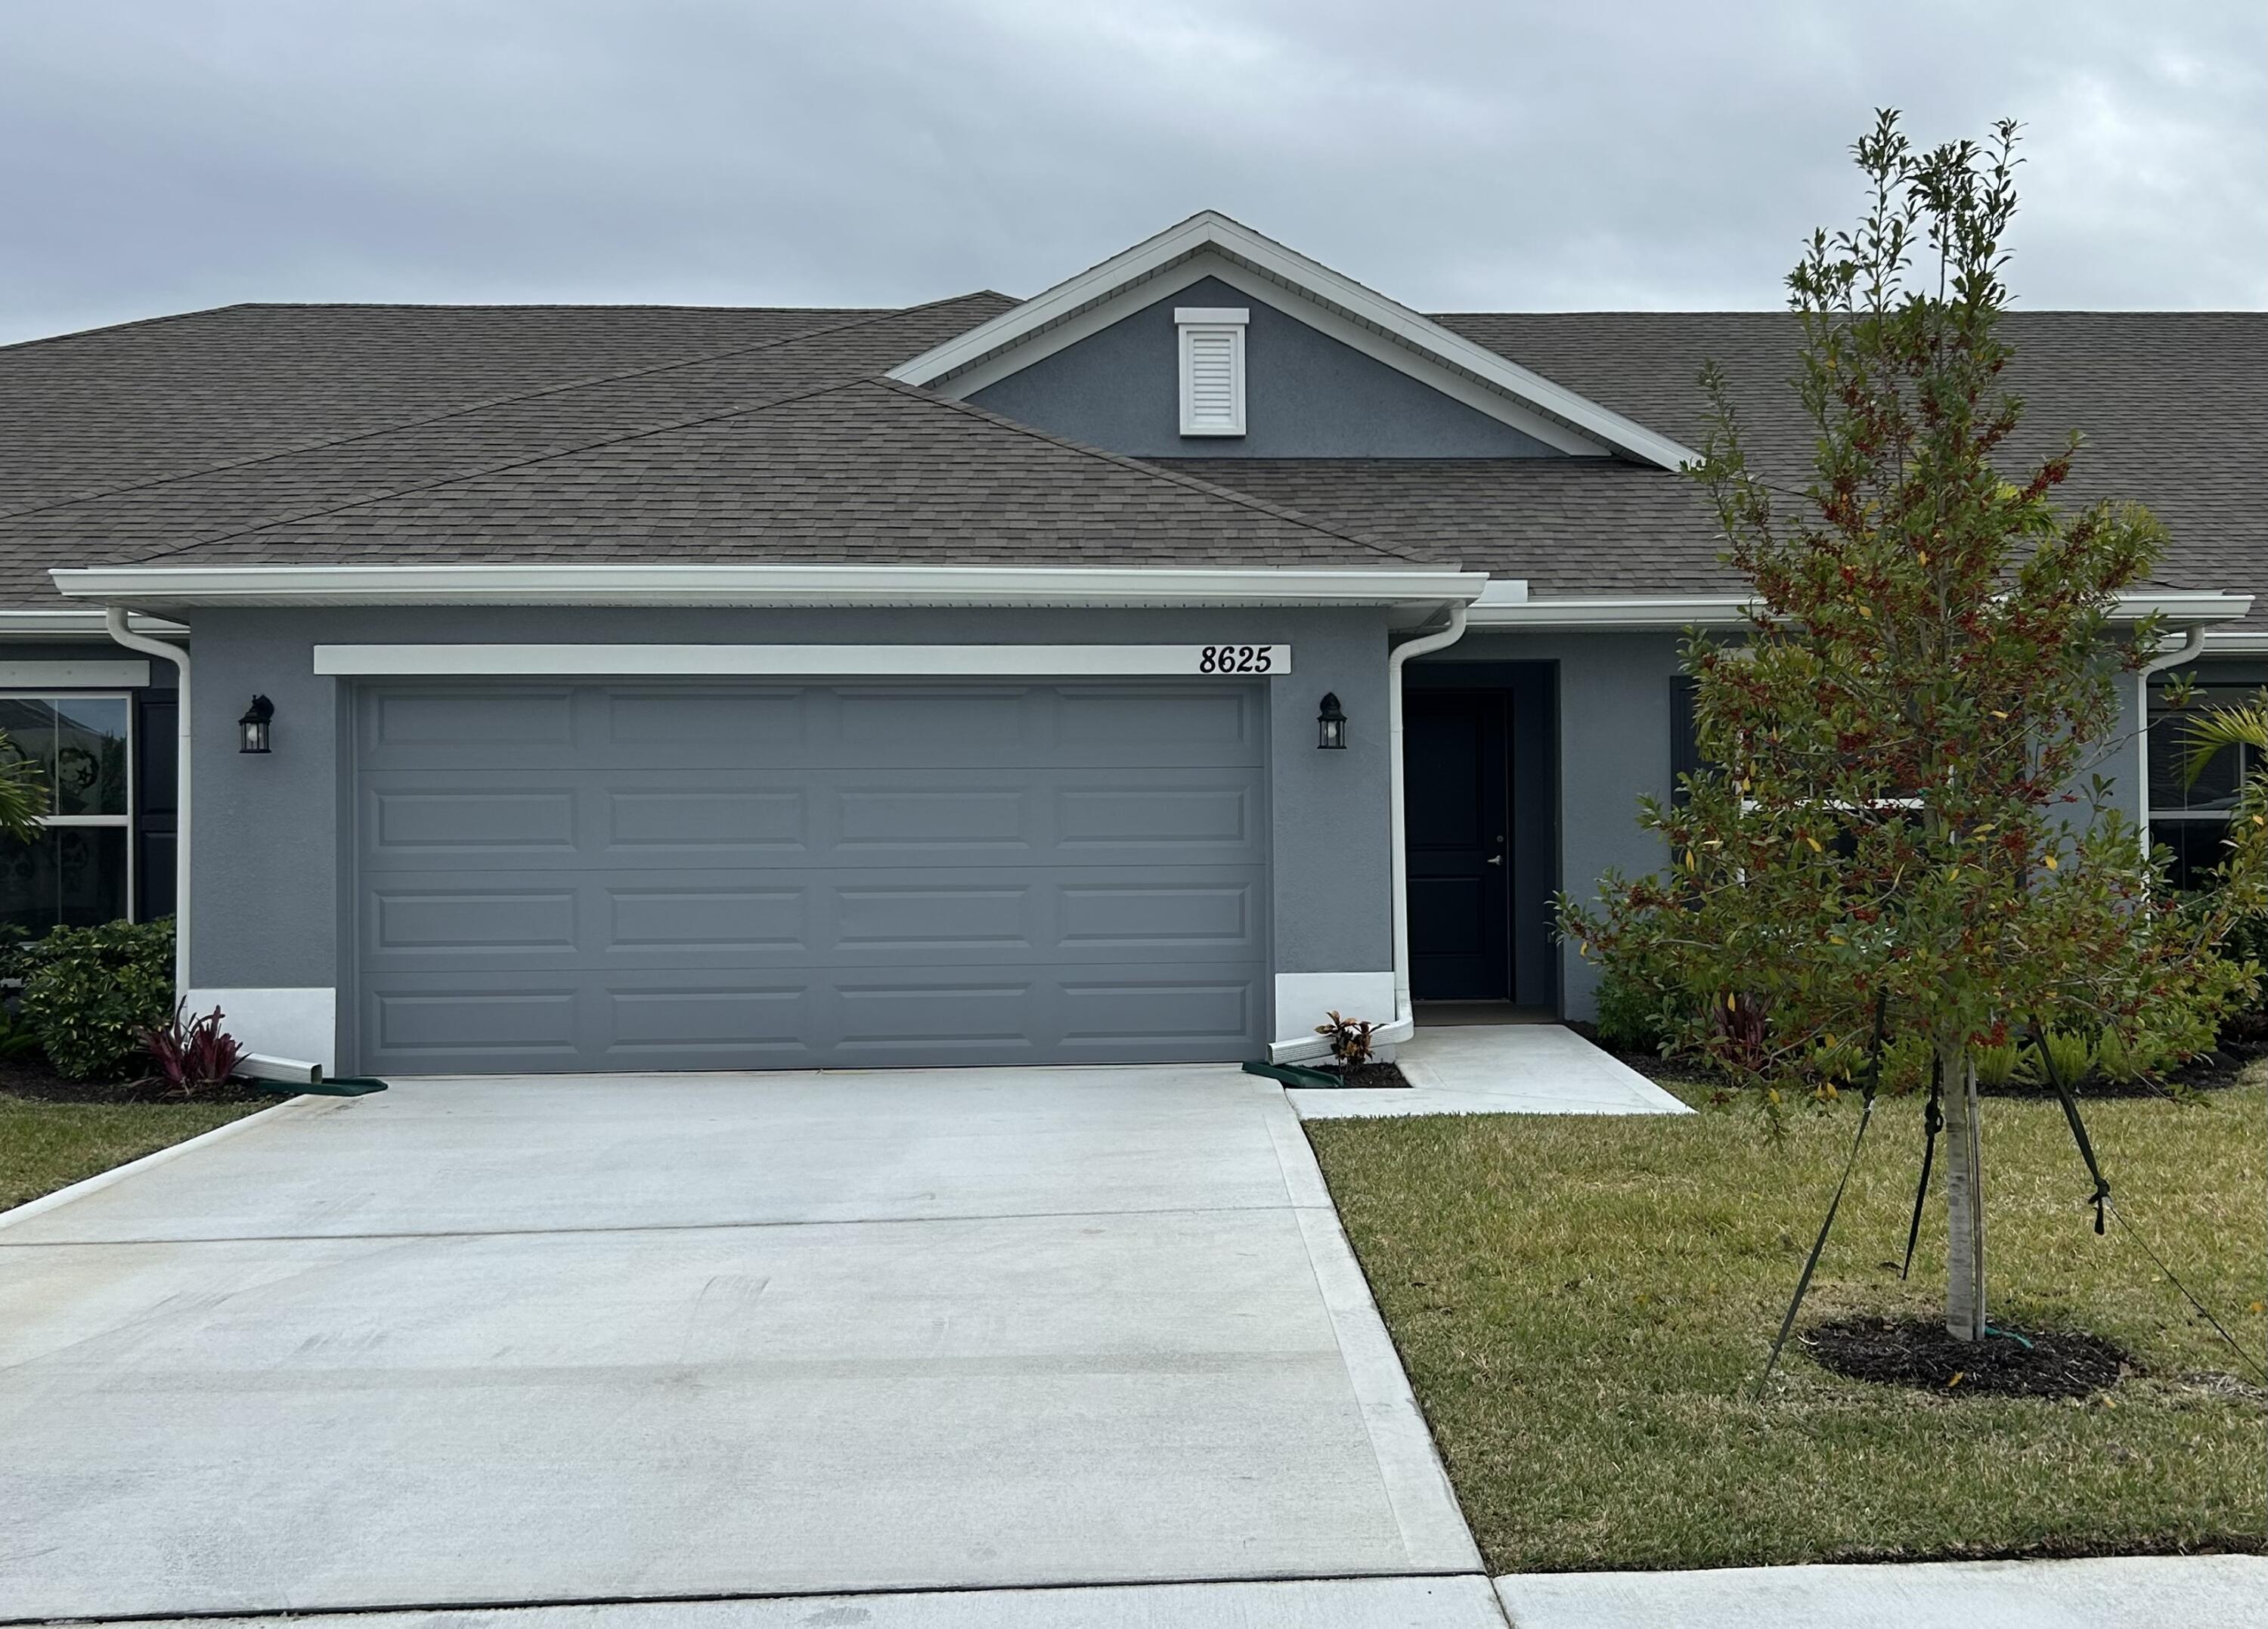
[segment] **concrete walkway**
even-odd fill
[[[1410,1089],[1286,1091],[1302,1118],[1357,1117],[1458,1113],[1619,1114],[1683,1114],[1690,1111],[1672,1095],[1563,1025],[1422,1025],[1395,1055],[1410,1085]]]
[[[1498,1589],[1514,1629],[2253,1629],[2268,1620],[2268,1559],[2251,1555],[2039,1561],[1793,1566],[1655,1573],[1536,1574],[1501,1579]]]
[[[0,1619],[615,1602],[1288,1579],[1314,1585],[1171,1597],[1182,1616],[1100,1613],[1056,1621],[1455,1624],[1489,1594],[1475,1550],[1293,1116],[1278,1087],[1226,1067],[411,1082],[364,1100],[301,1100],[170,1158],[0,1220]],[[969,1623],[919,1594],[922,1616],[738,1604],[732,1623]],[[665,1621],[621,1606],[571,1612],[584,1628]],[[1026,1603],[983,1621],[1039,1623]]]

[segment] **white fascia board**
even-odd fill
[[[102,602],[198,606],[376,605],[812,606],[1273,606],[1443,604],[1476,598],[1487,580],[1485,573],[1413,568],[1380,570],[962,567],[547,562],[526,564],[466,564],[382,565],[110,566],[58,569],[51,574],[64,596]]]
[[[1469,627],[1638,630],[1739,626],[1746,623],[1747,596],[1633,596],[1534,599],[1496,596],[1486,590],[1469,610]],[[2155,591],[2119,596],[2111,614],[2113,622],[2132,623],[2155,613],[2179,625],[2192,626],[2239,619],[2249,612],[2251,596],[2213,592]]]
[[[1612,449],[1501,392],[1429,358],[1324,305],[1305,299],[1306,309],[1293,319],[1459,402],[1573,457],[1606,457]],[[1110,326],[1126,315],[1126,303],[1108,299],[1021,343],[997,353],[939,384],[939,394],[960,401]],[[1211,277],[1227,284],[1263,304],[1285,305],[1285,287],[1233,260],[1209,251],[1146,279],[1141,292],[1145,304],[1163,300],[1180,289]]]
[[[1736,625],[1743,622],[1746,596],[1647,596],[1491,600],[1485,593],[1468,612],[1469,628],[1603,629],[1634,630]]]
[[[24,640],[66,640],[90,639],[108,643],[104,611],[99,608],[67,607],[55,608],[0,608],[0,642]],[[128,619],[130,630],[159,638],[186,639],[189,630],[180,624],[159,618],[136,614]]]
[[[1216,678],[1275,678],[1292,674],[1292,646],[1285,644],[1230,645],[656,645],[585,643],[571,645],[484,644],[316,645],[312,670],[318,675],[345,677],[468,676],[711,677],[1115,676]],[[1233,665],[1208,667],[1204,658],[1228,651]]]
[[[1136,284],[1146,283],[1191,254],[1211,248],[1376,334],[1492,387],[1619,453],[1673,470],[1698,459],[1694,451],[1555,383],[1215,211],[1208,210],[906,363],[888,375],[898,381],[925,387],[964,373],[1004,350],[1085,314]],[[1196,279],[1159,288],[1153,299]],[[983,387],[957,382],[956,395]],[[1017,367],[1048,353],[1040,350],[1023,357]]]
[[[2205,636],[2206,654],[2256,654],[2268,652],[2268,630],[2207,630]]]

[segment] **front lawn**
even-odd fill
[[[2086,1175],[2054,1102],[1988,1099],[1984,1119],[1994,1324],[2086,1328],[2124,1345],[2143,1370],[2090,1403],[1946,1396],[1841,1379],[1811,1363],[1793,1342],[1765,1402],[1751,1403],[1756,1376],[1849,1143],[1856,1100],[1823,1117],[1798,1113],[1778,1146],[1743,1108],[1684,1117],[1464,1117],[1313,1122],[1307,1129],[1491,1570],[1693,1567],[1840,1559],[2261,1549],[2268,1477],[2268,1399],[2119,1229],[2093,1235]],[[2127,1215],[2257,1356],[2264,1346],[2264,1183],[2268,1183],[2267,1096],[2257,1082],[2183,1108],[2151,1099],[2090,1103],[2088,1126]],[[1910,1285],[1896,1279],[1920,1146],[1918,1098],[1883,1102],[1802,1320],[1852,1312],[1932,1313],[1942,1294],[1943,1210],[1934,1190]]]
[[[228,1123],[268,1105],[261,1101],[234,1101],[206,1104],[39,1101],[0,1092],[0,1211],[11,1207]]]

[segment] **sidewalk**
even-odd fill
[[[1497,1590],[1514,1629],[2254,1629],[2268,1621],[2268,1556],[2204,1556],[2036,1561],[1814,1566],[1679,1572],[1530,1574],[1499,1579]]]

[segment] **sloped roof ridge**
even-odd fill
[[[239,302],[138,318],[0,343],[0,357],[10,352],[27,350],[40,347],[59,345],[108,335],[162,326],[252,307],[256,302]]]
[[[875,376],[863,376],[807,387],[773,397],[597,438],[572,446],[547,448],[541,453],[288,515],[160,548],[136,557],[137,564],[173,557],[273,529],[335,515],[372,505],[586,454],[636,440],[766,412],[799,402],[865,387],[880,387],[923,408],[952,411],[1007,431],[1049,445],[1366,549],[1397,562],[1425,566],[1445,564],[1352,532],[1329,526],[1300,512],[1147,463],[1054,436],[968,404],[953,402]]]
[[[961,400],[944,397],[882,375],[858,382],[879,384],[898,394],[931,406],[945,407],[1036,440],[1101,461],[1331,536],[1397,559],[1421,565],[1446,564],[1365,534],[1335,527],[1295,509],[1216,484],[1151,461],[1101,449],[1049,432]]]
[[[553,446],[530,454],[357,497],[161,548],[136,557],[136,564],[144,564],[272,529],[335,515],[365,506],[585,454],[610,446],[762,411],[854,387],[867,381],[864,377],[808,387],[767,400],[740,402],[725,409],[615,432],[568,446]]]
[[[847,321],[817,326],[752,343],[733,346],[636,368],[590,375],[459,404],[441,411],[243,457],[224,460],[155,477],[81,491],[11,510],[0,510],[0,522],[296,456],[435,424],[477,412],[577,390],[623,382],[782,347],[984,297],[983,291],[899,308],[867,311]]]

